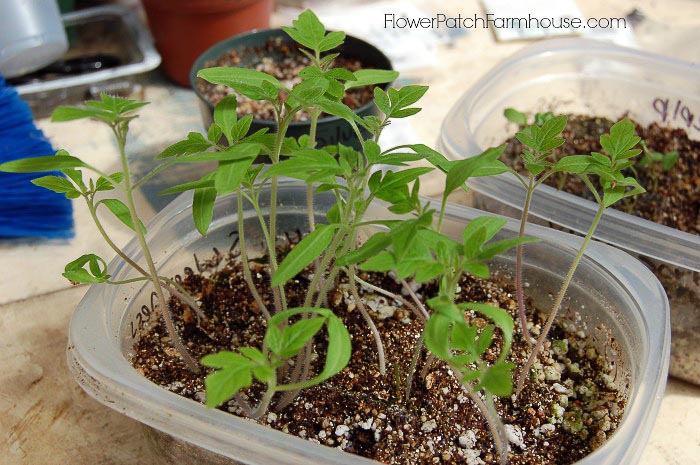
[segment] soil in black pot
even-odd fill
[[[247,67],[273,76],[289,89],[301,81],[299,74],[303,69],[311,64],[311,60],[299,51],[297,44],[285,41],[280,38],[270,38],[263,46],[229,51],[214,61],[206,63],[206,67],[240,67],[243,59]],[[251,114],[257,120],[269,120],[274,121],[275,117],[272,105],[268,102],[252,100],[237,93],[232,89],[222,85],[212,84],[200,78],[197,82],[197,88],[208,101],[215,105],[227,95],[236,94],[239,103],[237,110],[239,117]],[[361,107],[373,99],[373,90],[375,86],[366,86],[360,88],[348,89],[343,99],[343,103],[354,110]],[[353,72],[363,69],[363,64],[359,59],[345,57],[341,55],[333,61],[332,67],[343,68]],[[294,116],[294,121],[306,121],[310,119],[308,113],[301,111]]]
[[[664,153],[675,151],[679,153],[679,159],[669,171],[664,171],[660,163],[655,163],[642,168],[635,167],[636,174],[641,185],[647,189],[647,193],[633,198],[629,198],[615,204],[615,208],[645,219],[693,234],[700,234],[700,142],[689,139],[686,131],[662,126],[656,123],[645,126],[635,122],[636,132],[646,143],[650,151]],[[608,132],[614,122],[608,119],[588,116],[571,115],[562,136],[567,142],[555,151],[556,160],[565,155],[587,154],[593,151],[601,151],[598,137]],[[590,200],[595,200],[581,179],[575,176],[554,176],[548,178],[544,183]],[[521,172],[525,172],[520,155],[522,151],[522,144],[514,137],[508,140],[504,160],[508,164]]]
[[[278,412],[273,406],[259,421],[263,425],[322,444],[390,464],[496,464],[493,442],[484,420],[448,367],[440,361],[426,367],[426,351],[421,354],[409,397],[405,392],[409,368],[422,325],[405,306],[360,287],[360,294],[380,332],[387,355],[387,372],[383,375],[379,372],[374,341],[344,281],[330,292],[327,306],[346,323],[352,338],[353,354],[347,368],[321,385],[303,390],[293,403]],[[536,378],[528,382],[517,401],[502,399],[496,401],[511,443],[510,463],[514,465],[571,464],[598,448],[617,427],[626,403],[616,372],[588,341],[586,333],[569,322],[554,327],[535,367]],[[223,258],[219,253],[215,259],[199,264],[197,272],[187,268],[180,283],[199,300],[208,320],[199,324],[192,310],[172,299],[171,308],[184,342],[195,358],[242,346],[261,346],[266,324],[244,281],[240,262],[232,253]],[[190,373],[170,345],[163,324],[155,326],[135,344],[131,361],[140,373],[166,389],[199,402],[205,402],[204,373]],[[513,289],[497,284],[510,278],[494,273],[491,282],[465,276],[458,300],[490,303],[512,312],[517,313]],[[285,286],[290,306],[301,305],[308,285],[308,269]],[[251,261],[250,265],[256,284],[269,308],[273,308],[267,267]],[[364,273],[359,277],[400,295],[402,286],[387,274]],[[529,351],[517,330],[511,354],[518,371]],[[317,335],[313,349],[318,361],[313,369],[318,371],[326,353],[323,338]],[[254,385],[243,394],[254,405],[264,386]],[[429,283],[415,290],[423,299],[435,294],[436,285]],[[237,415],[243,415],[234,401],[219,408]],[[543,319],[536,315],[530,331],[538,335]],[[475,325],[488,324],[475,313],[466,313]],[[488,361],[496,360],[498,349],[487,352]],[[495,348],[500,346],[501,336],[497,330]]]

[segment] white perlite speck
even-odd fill
[[[432,419],[431,420],[425,421],[421,426],[421,431],[427,432],[431,432],[437,427],[437,423],[436,420]]]
[[[476,444],[476,437],[475,433],[471,430],[467,430],[464,434],[460,436],[458,440],[460,447],[467,449],[472,449]]]
[[[485,463],[480,457],[481,452],[477,450],[471,449],[467,449],[463,451],[463,455],[466,460],[466,465],[484,465]]]
[[[504,426],[506,433],[507,438],[510,443],[521,448],[521,449],[525,449],[526,447],[524,443],[523,432],[519,426],[515,425],[506,424]]]
[[[347,425],[341,424],[342,425],[338,425],[335,430],[335,435],[338,436],[343,436],[348,433],[350,429]]]

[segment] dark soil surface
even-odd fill
[[[636,168],[638,180],[647,189],[647,193],[621,201],[613,208],[692,234],[700,234],[700,141],[690,140],[684,130],[665,127],[655,123],[645,127],[635,123],[637,133],[647,145],[650,151],[664,153],[675,151],[679,152],[680,158],[669,171],[663,171],[660,163],[651,164],[643,168]],[[614,122],[606,119],[587,116],[571,115],[563,135],[567,143],[555,151],[556,160],[565,155],[588,154],[592,151],[601,151],[599,140],[600,135],[607,133]],[[582,181],[576,176],[559,176],[554,175],[544,182],[549,185],[594,201],[594,199]],[[514,138],[510,138],[507,143],[504,161],[519,170],[525,172],[521,162],[522,144]]]
[[[272,75],[289,88],[300,82],[299,72],[311,64],[310,59],[301,53],[297,46],[284,42],[280,39],[271,38],[264,46],[239,50],[231,50],[214,61],[207,63],[205,67],[241,67],[242,56],[247,63],[251,55],[257,56],[247,67]],[[200,78],[197,82],[197,88],[214,106],[227,95],[235,93],[239,102],[237,111],[240,116],[252,114],[255,120],[275,120],[273,107],[269,103],[252,100],[237,93],[228,87],[212,84]],[[347,90],[342,102],[352,109],[357,109],[373,99],[374,85]],[[359,60],[340,56],[334,60],[332,67],[345,68],[352,72],[363,69],[363,65]],[[307,121],[310,117],[306,112],[300,112],[295,115],[295,121]]]
[[[347,368],[321,385],[304,390],[289,406],[279,411],[273,407],[280,397],[276,395],[271,409],[258,421],[262,424],[322,444],[390,464],[495,464],[496,460],[492,439],[482,416],[446,365],[437,361],[421,376],[427,356],[422,352],[409,398],[405,396],[410,362],[422,325],[405,306],[361,287],[359,292],[380,332],[387,355],[387,374],[379,374],[375,344],[345,282],[341,282],[329,295],[328,305],[346,324],[352,337],[353,354]],[[571,464],[601,445],[617,426],[626,402],[616,387],[625,385],[588,342],[585,332],[568,324],[554,328],[530,380],[518,400],[502,399],[496,401],[511,442],[510,464]],[[200,267],[201,273],[187,269],[181,283],[200,303],[209,320],[199,323],[191,310],[173,299],[171,307],[186,346],[197,359],[207,354],[243,346],[261,346],[266,323],[245,285],[240,262],[231,257]],[[189,372],[171,346],[162,323],[154,327],[134,345],[133,366],[146,377],[170,391],[204,403],[204,372],[198,375]],[[460,300],[491,303],[516,314],[513,289],[500,287],[497,283],[466,277],[461,283]],[[290,306],[303,304],[309,277],[304,272],[286,285]],[[259,263],[249,263],[257,285],[269,308],[273,308],[267,270]],[[388,275],[362,274],[361,278],[400,295],[402,287]],[[525,343],[516,332],[512,353],[518,370],[528,352]],[[321,334],[315,338],[316,371],[324,359],[325,341]],[[254,384],[243,395],[255,405],[262,388]],[[421,298],[429,296],[436,290],[433,284],[416,289]],[[220,408],[241,416],[242,412],[233,400]],[[467,315],[476,325],[487,324],[475,314]],[[531,331],[537,336],[542,322],[537,317]],[[488,358],[493,361],[499,352],[489,350]]]

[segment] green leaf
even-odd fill
[[[278,323],[271,320],[268,324],[268,328],[265,334],[264,339],[264,346],[270,349],[273,353],[278,354],[282,351],[283,345],[283,334],[281,330],[278,326]]]
[[[317,376],[305,382],[286,385],[278,386],[276,390],[285,391],[299,389],[315,385],[322,382],[341,371],[347,364],[350,358],[352,347],[350,336],[347,329],[339,318],[333,314],[330,310],[322,308],[311,308],[301,307],[286,310],[278,313],[270,319],[268,329],[275,328],[283,322],[288,320],[292,316],[305,313],[311,313],[319,315],[325,319],[327,328],[328,338],[326,354],[326,358],[322,372]],[[304,328],[305,333],[308,328]]]
[[[272,277],[271,281],[273,286],[278,286],[283,284],[291,279],[318,257],[327,249],[331,242],[338,225],[319,225],[315,230],[301,240],[291,251],[285,258]],[[333,253],[333,251],[328,251],[328,253]]]
[[[382,194],[396,189],[402,187],[415,180],[421,176],[430,172],[434,169],[430,167],[418,167],[414,168],[409,168],[397,172],[387,171],[374,194],[378,196]]]
[[[357,79],[355,74],[346,69],[342,68],[332,68],[325,73],[325,76],[329,78],[342,80],[349,81],[353,81]],[[316,68],[311,67],[307,69],[316,70],[318,76],[323,75],[321,71]]]
[[[255,158],[248,157],[238,160],[227,161],[220,163],[218,168],[215,173],[214,180],[214,184],[217,194],[222,195],[232,192],[240,188]]]
[[[211,125],[207,133],[207,139],[214,144],[218,143],[219,139],[221,139],[223,133],[222,132],[221,128],[215,124]]]
[[[223,151],[219,152],[212,152],[198,153],[177,158],[175,163],[193,163],[215,161],[221,162],[232,161],[244,162],[249,159],[254,160],[258,155],[260,151],[260,145],[256,143],[243,143],[234,145]]]
[[[31,180],[32,184],[42,187],[57,193],[61,193],[65,194],[74,192],[79,195],[79,192],[69,180],[63,177],[50,175]]]
[[[117,199],[104,199],[100,201],[99,200],[98,205],[103,204],[124,224],[131,229],[135,231],[134,224],[130,212],[128,208],[124,203]],[[139,220],[139,226],[142,232],[145,233],[146,229],[142,222]]]
[[[477,327],[469,325],[461,321],[453,322],[450,339],[450,343],[451,347],[458,350],[476,354],[476,345]]]
[[[577,155],[571,155],[560,159],[552,169],[551,172],[564,172],[576,174],[585,172],[590,164],[589,156]]]
[[[156,159],[162,159],[169,158],[174,156],[187,155],[203,152],[211,148],[212,144],[210,141],[206,140],[204,136],[197,132],[189,132],[187,139],[178,142],[164,149],[160,154],[156,156]]]
[[[0,164],[0,171],[6,172],[23,173],[44,172],[49,171],[62,170],[68,168],[75,168],[86,166],[80,159],[69,155],[64,151],[58,151],[55,155],[18,159]]]
[[[345,84],[345,90],[362,87],[392,82],[398,78],[399,74],[398,72],[392,70],[370,69],[362,69],[354,72],[356,80],[352,81],[347,81]],[[376,97],[376,91],[375,93],[375,99]]]
[[[476,348],[476,353],[480,355],[482,354],[490,347],[493,340],[494,331],[495,327],[492,325],[487,325],[478,336]]]
[[[483,249],[478,257],[482,260],[487,260],[503,253],[520,244],[539,242],[541,239],[534,237],[515,237],[487,244]]]
[[[396,263],[392,254],[388,252],[383,252],[371,257],[359,266],[359,269],[366,271],[387,272],[396,269]]]
[[[353,250],[336,260],[336,264],[339,266],[346,266],[355,264],[374,256],[388,247],[391,243],[391,237],[386,233],[380,232],[372,235],[362,246],[357,249]]]
[[[567,123],[567,117],[564,115],[560,115],[552,118],[546,121],[542,126],[542,130],[540,134],[541,142],[549,141],[551,140],[558,139],[557,136],[560,135],[565,128]],[[543,147],[541,147],[541,151],[548,150]]]
[[[316,51],[321,52],[321,44],[325,36],[326,31],[325,28],[316,15],[310,10],[306,10],[299,15],[299,17],[291,23],[293,23],[294,28],[283,26],[282,29],[294,40],[304,46]]]
[[[339,31],[334,31],[328,33],[325,37],[318,42],[318,48],[319,52],[325,52],[333,49],[343,44],[346,36],[345,32]]]
[[[230,145],[236,139],[233,137],[232,132],[237,123],[237,107],[238,103],[235,95],[231,94],[224,97],[215,107],[213,116],[214,122],[218,128],[219,127]]]
[[[197,188],[194,190],[192,210],[194,223],[197,229],[202,236],[206,236],[210,224],[213,216],[213,211],[217,193],[215,188],[207,187],[202,188]]]
[[[527,115],[512,108],[508,108],[504,110],[504,115],[506,119],[520,126],[524,126],[527,125]]]
[[[676,151],[666,153],[663,157],[662,166],[663,171],[667,171],[671,169],[679,159],[679,153]]]
[[[324,367],[321,373],[316,379],[320,382],[325,380],[338,373],[346,366],[350,359],[352,347],[349,333],[347,329],[340,319],[334,315],[330,314],[327,322],[328,342],[326,360]]]
[[[94,254],[86,254],[71,262],[65,266],[63,276],[72,282],[77,283],[101,283],[107,281],[110,276],[106,271],[107,266],[105,261],[100,257]],[[88,264],[88,269],[83,268]]]
[[[463,303],[458,306],[463,309],[475,310],[490,319],[501,330],[504,342],[498,360],[500,362],[504,361],[510,351],[513,338],[514,323],[513,319],[508,312],[497,307],[481,303]]]
[[[306,344],[310,340],[320,331],[326,321],[325,317],[317,317],[301,320],[284,329],[283,334],[282,348],[278,355],[284,359],[288,359],[296,356],[299,352]]]
[[[467,180],[473,176],[481,176],[488,172],[492,174],[508,172],[509,170],[498,158],[505,149],[505,144],[498,147],[487,149],[483,154],[457,161],[450,165],[446,178],[446,184],[443,198],[446,199],[448,195],[458,188],[464,185]]]
[[[95,186],[95,191],[106,191],[113,190],[114,187],[105,177],[101,176],[97,180]],[[108,176],[112,181],[116,183],[121,183],[124,179],[124,172],[117,172]]]
[[[253,120],[253,115],[247,115],[242,118],[233,126],[232,131],[232,139],[237,142],[245,138],[249,131]],[[256,133],[250,136],[251,137],[246,140],[252,142],[257,135],[261,135],[268,131],[266,128],[256,132]]]
[[[362,118],[346,105],[341,102],[331,100],[329,99],[321,98],[314,102],[322,111],[331,115],[337,116],[355,124],[362,123]]]
[[[241,390],[252,384],[251,364],[247,360],[242,357],[240,358],[246,362],[239,365],[231,365],[209,374],[205,379],[206,399],[206,404],[208,408],[214,408],[222,404],[232,398]],[[206,356],[202,360],[203,363],[210,356]]]
[[[450,333],[451,320],[441,314],[433,313],[426,323],[424,332],[425,336],[425,344],[428,350],[435,356],[444,361],[448,361],[451,357],[449,338],[447,337]]]
[[[477,389],[483,389],[498,397],[508,397],[512,395],[513,389],[513,375],[514,363],[498,363],[488,368],[481,378]]]
[[[160,195],[166,195],[184,192],[190,190],[199,188],[203,188],[214,187],[214,177],[215,173],[210,173],[198,180],[181,184],[164,190],[160,192]]]
[[[503,218],[492,216],[480,216],[470,221],[464,229],[462,235],[462,242],[465,244],[472,241],[476,232],[483,228],[484,231],[483,239],[479,245],[480,247],[484,243],[490,240],[507,224],[507,220]]]
[[[100,120],[109,123],[116,121],[116,115],[104,110],[95,108],[62,107],[57,107],[54,111],[51,118],[51,122],[65,122],[79,119],[92,118]]]
[[[389,115],[391,110],[390,109],[391,104],[388,96],[380,87],[375,87],[374,92],[374,101],[377,107],[381,111],[386,115]]]
[[[306,106],[313,106],[318,99],[324,95],[329,86],[329,81],[323,77],[308,78],[295,86],[289,94],[288,100],[293,101],[297,101]]]
[[[242,347],[237,350],[247,358],[252,361],[259,364],[265,364],[269,362],[264,355],[259,349],[255,348],[246,347]]]
[[[276,90],[285,90],[285,87],[274,77],[262,72],[246,68],[220,67],[213,67],[200,70],[197,74],[198,77],[202,78],[211,83],[227,86],[254,100],[276,100],[277,94],[272,95],[272,93],[263,88],[263,82],[267,82],[273,86]]]

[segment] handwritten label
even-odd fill
[[[155,312],[157,296],[156,292],[152,292],[151,295],[150,307],[146,305],[142,305],[141,310],[137,313],[132,321],[130,321],[130,332],[132,339],[136,339],[136,338],[141,331],[143,331],[146,326],[151,319]]]
[[[659,116],[659,120],[664,123],[672,123],[670,122],[680,123],[690,129],[700,130],[700,122],[697,113],[694,113],[689,106],[680,99],[673,100],[666,98],[657,97],[652,101],[652,106]]]

